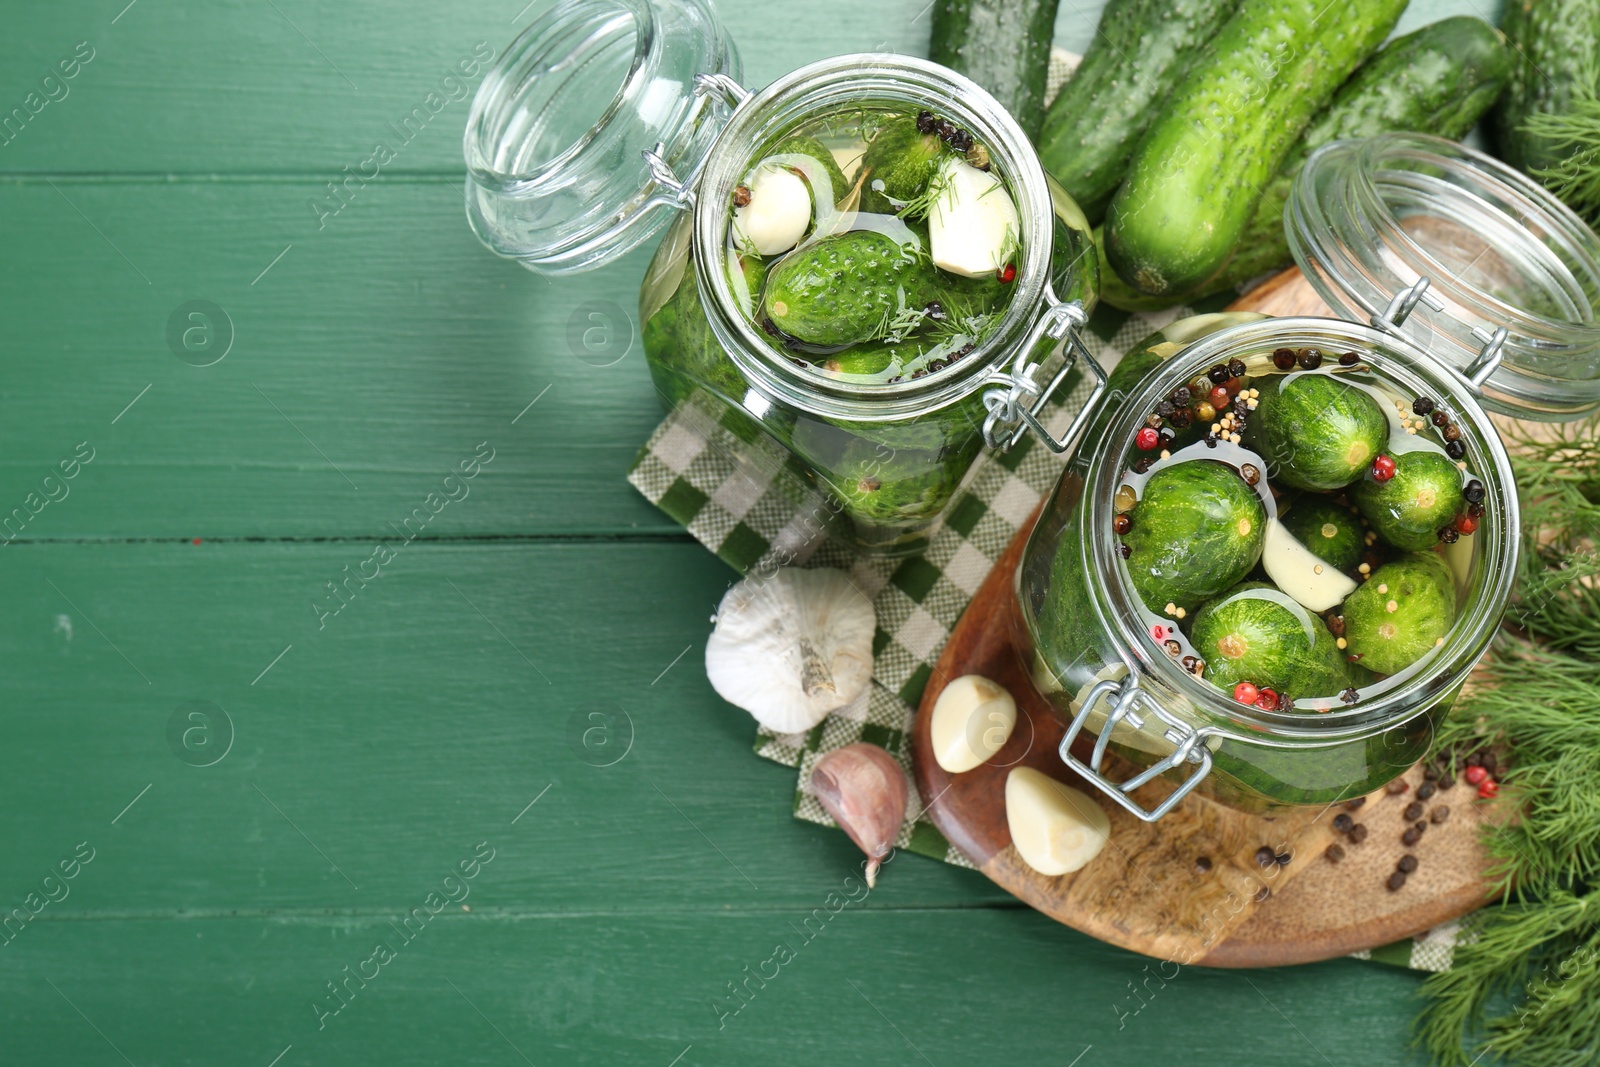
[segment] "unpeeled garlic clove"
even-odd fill
[[[949,773],[960,773],[972,770],[991,758],[1004,746],[1016,724],[1017,710],[1013,696],[997,683],[978,675],[964,675],[950,682],[935,701],[930,724],[930,735],[935,759],[940,767]]]
[[[1017,852],[1028,865],[1042,874],[1054,876],[1077,871],[1094,859],[1109,840],[1110,822],[1104,810],[1090,797],[1032,768],[1018,766],[1007,777],[1005,798],[1008,827]]]
[[[909,786],[899,763],[880,747],[860,741],[827,753],[813,767],[807,788],[829,814],[868,857],[865,877],[869,888],[874,886],[880,863],[889,853],[904,823]]]

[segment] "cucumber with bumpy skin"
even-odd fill
[[[1050,48],[1059,0],[934,0],[928,58],[970,78],[995,96],[1031,138],[1036,137],[1042,117]]]
[[[1567,112],[1575,96],[1598,88],[1594,82],[1600,71],[1600,6],[1593,0],[1507,0],[1502,27],[1516,56],[1507,88],[1493,117],[1500,158],[1528,172],[1559,164],[1566,154],[1562,147],[1523,128],[1530,116],[1537,114],[1557,115]]]
[[[1247,418],[1245,442],[1268,461],[1270,477],[1291,487],[1310,490],[1336,490],[1356,480],[1386,444],[1389,430],[1388,419],[1374,398],[1324,371],[1267,377],[1256,382],[1258,408]]]
[[[825,237],[782,258],[769,272],[763,296],[764,309],[774,324],[787,335],[813,345],[842,346],[857,344],[883,336],[887,322],[902,309],[922,309],[933,297],[938,282],[926,258],[882,233],[870,230],[857,230]]]
[[[1455,583],[1447,563],[1435,552],[1417,552],[1378,568],[1358,590],[1347,599],[1342,609],[1348,651],[1364,667],[1387,675],[1407,668],[1442,642],[1454,620],[1457,605]]]
[[[1319,20],[1331,11],[1325,0],[1244,0],[1165,102],[1164,111],[1139,142],[1126,178],[1110,204],[1104,228],[1108,262],[1131,287],[1154,296],[1194,291],[1220,273],[1236,250],[1259,196],[1309,121],[1349,75],[1386,37],[1405,8],[1405,0],[1353,0],[1324,22]]]
[[[895,214],[907,203],[917,199],[925,192],[937,166],[948,155],[953,155],[937,133],[920,131],[915,116],[903,116],[878,130],[864,152],[861,162],[861,210],[868,213]]]
[[[1238,5],[1237,0],[1110,0],[1102,13],[1096,34],[1077,68],[1046,112],[1037,141],[1041,162],[1081,207],[1090,221],[1098,223],[1127,168],[1136,143],[1203,46]]]
[[[1365,550],[1363,525],[1353,509],[1339,505],[1327,497],[1304,495],[1295,498],[1285,512],[1284,503],[1280,502],[1280,520],[1288,531],[1316,556],[1339,571],[1353,571],[1361,561]]]
[[[1218,687],[1231,691],[1240,681],[1275,690],[1280,697],[1332,698],[1345,688],[1365,684],[1370,680],[1364,673],[1353,670],[1322,620],[1265,583],[1243,583],[1202,607],[1193,620],[1191,640],[1206,666],[1202,676]]]
[[[1141,600],[1152,612],[1164,613],[1168,604],[1187,611],[1240,581],[1259,560],[1265,528],[1265,509],[1257,493],[1228,465],[1210,460],[1190,460],[1163,467],[1150,475],[1130,516],[1131,527],[1122,539],[1129,552],[1125,562],[1132,583]]]
[[[1371,474],[1350,488],[1349,494],[1378,535],[1394,547],[1408,551],[1420,551],[1439,543],[1439,531],[1452,524],[1465,506],[1459,469],[1446,455],[1430,450],[1417,450],[1394,455],[1395,472],[1387,481],[1379,482]]]

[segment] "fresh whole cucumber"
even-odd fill
[[[1059,0],[934,0],[929,58],[972,79],[995,96],[1031,138],[1036,136],[1042,119],[1050,50]]]
[[[1353,0],[1335,13],[1325,0],[1245,0],[1195,61],[1137,147],[1124,182],[1111,201],[1104,228],[1108,263],[1135,289],[1155,296],[1195,291],[1219,274],[1235,251],[1264,188],[1310,120],[1350,74],[1389,34],[1405,6],[1405,0]]]
[[[1037,143],[1042,164],[1078,203],[1092,223],[1098,223],[1126,170],[1136,142],[1188,68],[1191,61],[1238,5],[1239,0],[1110,0],[1102,13],[1097,33],[1078,67],[1046,112]]]
[[[1502,26],[1517,57],[1510,72],[1508,85],[1493,118],[1501,159],[1528,172],[1558,164],[1565,154],[1546,138],[1524,131],[1523,126],[1533,114],[1561,114],[1566,112],[1575,95],[1594,88],[1600,69],[1600,4],[1593,0],[1507,0]]]

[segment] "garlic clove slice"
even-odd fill
[[[904,823],[908,793],[908,784],[902,766],[882,748],[865,742],[857,742],[825,754],[814,765],[806,788],[868,857],[865,876],[869,888],[874,887],[881,860],[888,855]]]
[[[941,768],[950,773],[961,773],[972,770],[991,758],[1004,746],[1016,724],[1017,710],[1013,696],[997,683],[978,675],[965,675],[950,682],[935,701],[930,723],[930,734],[935,760]]]
[[[1015,253],[1020,227],[1019,215],[1011,196],[996,176],[952,157],[948,157],[932,180],[944,184],[928,215],[930,257],[934,265],[948,272],[970,278],[983,277],[1005,267],[1010,256]]]
[[[803,237],[812,220],[812,202],[810,188],[802,178],[786,167],[764,164],[749,177],[750,202],[734,211],[732,224],[736,246],[752,249],[763,257],[790,251]]]
[[[1269,520],[1263,537],[1262,567],[1279,589],[1308,610],[1321,613],[1338,605],[1357,588],[1357,583],[1332,565],[1320,559],[1274,518]]]
[[[1051,876],[1067,874],[1081,869],[1096,857],[1109,839],[1110,823],[1107,814],[1091,797],[1032,768],[1018,766],[1008,774],[1005,796],[1008,827],[1017,852],[1028,865],[1040,873]]]
[[[875,615],[872,605],[841,570],[784,568],[769,575],[749,577],[734,585],[722,599],[706,649],[706,674],[719,696],[751,713],[764,727],[788,735],[811,729],[831,712],[848,706],[866,690],[872,676]]]

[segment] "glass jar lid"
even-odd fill
[[[1334,142],[1310,156],[1294,185],[1284,226],[1296,260],[1322,299],[1341,314],[1356,320],[1387,318],[1398,298],[1424,278],[1429,282],[1416,313],[1408,316],[1397,331],[1479,384],[1486,407],[1517,417],[1550,421],[1579,417],[1600,409],[1600,239],[1580,218],[1536,182],[1487,155],[1446,139],[1415,133],[1390,133],[1363,140]],[[1503,329],[1496,366],[1491,347]]]
[[[652,150],[672,174],[691,175],[704,158],[721,124],[713,118],[719,99],[704,86],[736,85],[742,69],[735,49],[706,0],[558,0],[527,27],[486,76],[475,95],[462,146],[468,170],[467,212],[473,229],[486,247],[542,273],[559,274],[589,270],[623,255],[660,231],[687,199],[682,188],[660,181],[643,156]]]

